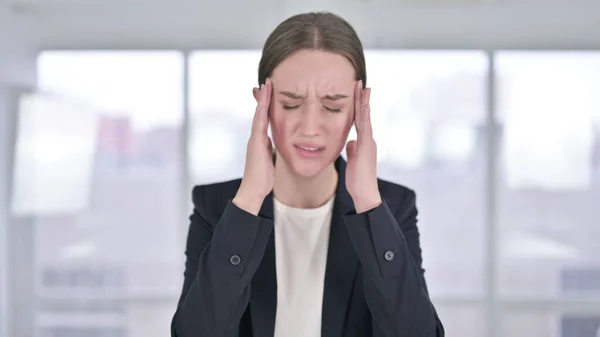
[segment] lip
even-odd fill
[[[325,147],[319,145],[307,143],[298,143],[293,145],[298,155],[304,158],[310,159],[319,157],[324,151]],[[307,148],[313,148],[318,150],[307,150],[302,148],[302,147]]]
[[[297,147],[314,148],[321,150],[325,148],[324,146],[319,145],[311,143],[295,143],[294,146]]]

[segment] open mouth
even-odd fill
[[[321,150],[324,148],[319,147],[315,147],[299,145],[295,145],[297,148],[308,151],[316,152]]]
[[[297,150],[298,154],[304,157],[311,158],[317,156],[324,151],[325,148],[314,144],[294,144],[294,146]]]

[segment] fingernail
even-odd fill
[[[363,83],[362,79],[358,81],[358,84],[361,89],[362,89],[363,85]]]

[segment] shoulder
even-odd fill
[[[378,179],[379,190],[382,198],[394,213],[403,213],[411,211],[416,207],[416,194],[414,190],[406,186],[382,179]]]
[[[412,189],[406,186],[392,182],[379,178],[378,179],[378,184],[380,192],[382,196],[387,198],[401,201],[402,199],[409,198],[415,198],[416,194]]]
[[[234,197],[241,183],[241,179],[240,178],[231,180],[201,185],[197,185],[193,187],[192,194],[193,199],[195,202],[198,198],[219,199],[230,199]]]
[[[206,219],[219,218],[225,209],[229,200],[233,199],[241,183],[241,179],[230,180],[201,185],[196,185],[192,191],[192,200],[196,211],[201,213]]]

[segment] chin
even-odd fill
[[[314,161],[303,159],[296,159],[291,166],[294,173],[301,177],[308,178],[314,177],[321,173],[328,165],[330,163],[325,163],[318,161]]]
[[[327,153],[323,153],[313,158],[307,158],[297,154],[294,148],[284,153],[280,152],[279,155],[280,159],[283,159],[291,173],[304,178],[310,178],[318,175],[330,165],[333,161]]]

